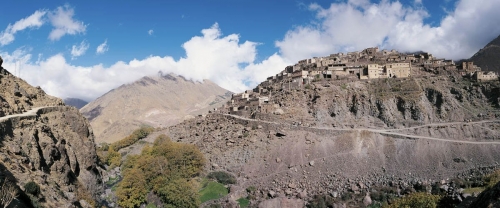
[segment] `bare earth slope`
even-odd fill
[[[231,94],[230,92],[207,80],[202,83],[185,80],[183,77],[172,75],[149,77],[144,77],[133,83],[122,86],[107,93],[85,106],[80,110],[89,120],[94,130],[96,137],[96,142],[106,142],[110,143],[123,138],[142,125],[149,125],[155,127],[164,127],[179,123],[189,115],[196,115],[202,113],[207,113],[209,109],[217,107],[224,103]]]
[[[70,207],[80,204],[77,195],[85,192],[96,198],[100,191],[101,177],[97,168],[97,157],[93,135],[89,123],[79,112],[75,107],[64,106],[61,99],[47,95],[39,88],[32,87],[22,80],[14,76],[0,66],[0,97],[2,105],[0,109],[4,114],[0,116],[0,181],[9,178],[15,182],[17,187],[23,187],[27,183],[32,181],[39,185],[41,190],[38,196],[43,207]],[[30,200],[22,191],[18,198],[20,203],[16,207],[30,207]]]
[[[484,83],[474,83],[464,80],[457,80],[452,76],[428,77],[371,81],[334,81],[314,83],[308,88],[289,91],[275,90],[271,102],[278,103],[283,112],[278,115],[256,113],[254,119],[222,114],[210,114],[203,118],[192,119],[161,131],[177,141],[196,144],[205,154],[208,160],[207,170],[226,170],[238,176],[238,185],[229,197],[235,199],[245,195],[245,187],[254,186],[261,190],[263,200],[270,190],[278,196],[300,197],[306,199],[314,194],[341,194],[351,192],[368,191],[370,187],[396,183],[403,190],[417,183],[428,184],[454,177],[466,178],[474,176],[473,172],[484,174],[491,168],[497,167],[500,160],[500,121],[498,115],[500,87],[498,82]]]

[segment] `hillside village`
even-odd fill
[[[415,77],[423,76],[438,72],[439,70],[454,71],[467,79],[478,81],[492,81],[499,80],[498,73],[491,71],[483,71],[472,62],[463,62],[457,66],[453,60],[440,59],[433,56],[432,54],[424,52],[412,54],[406,53],[401,53],[395,50],[381,50],[377,47],[372,47],[358,52],[340,53],[332,54],[325,57],[315,57],[308,59],[301,60],[293,66],[288,66],[282,71],[274,76],[269,77],[255,88],[238,94],[233,94],[231,100],[226,104],[215,111],[239,115],[248,115],[256,112],[265,113],[269,113],[273,112],[278,108],[277,104],[271,102],[272,96],[271,89],[288,90],[307,88],[313,82],[333,80],[362,80]]]

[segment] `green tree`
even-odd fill
[[[119,206],[128,208],[139,207],[141,203],[145,202],[148,191],[146,185],[146,181],[144,176],[140,170],[134,168],[127,171],[123,179],[118,186],[116,192],[117,197],[118,201],[117,202]]]
[[[106,164],[110,166],[112,168],[119,166],[120,166],[121,162],[121,154],[119,152],[115,151],[115,150],[112,146],[110,147],[109,148],[106,157]]]
[[[194,208],[199,207],[200,204],[198,192],[196,190],[197,185],[193,180],[189,181],[183,178],[179,178],[170,181],[166,184],[161,187],[157,190],[157,193],[162,199],[165,203],[173,207]]]
[[[173,175],[180,177],[187,178],[193,177],[199,174],[204,166],[205,162],[203,155],[196,146],[189,144],[184,144],[175,142],[171,142],[169,138],[165,136],[160,135],[156,140],[153,147],[152,154],[155,156],[164,156],[167,160],[169,169]]]

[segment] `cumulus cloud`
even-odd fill
[[[107,44],[107,38],[105,41],[96,48],[96,54],[102,54],[108,51],[109,50],[109,46]]]
[[[71,50],[72,60],[75,59],[80,56],[84,55],[86,51],[87,51],[89,47],[89,43],[88,42],[84,40],[78,45],[73,45]]]
[[[383,0],[377,3],[373,3],[367,0],[349,0],[332,3],[329,8],[324,8],[316,4],[309,5],[309,9],[317,15],[314,23],[299,26],[287,32],[283,39],[275,42],[282,55],[290,60],[294,61],[315,56],[322,56],[341,51],[352,51],[374,46],[378,46],[388,49],[395,49],[408,52],[421,50],[430,52],[439,57],[455,59],[467,58],[471,56],[500,33],[500,15],[496,8],[500,8],[500,1],[492,0],[459,0],[454,9],[446,15],[436,27],[426,24],[424,20],[430,16],[420,0],[415,0],[413,5],[403,5],[398,1]]]
[[[87,67],[77,66],[68,63],[62,54],[57,54],[48,58],[32,63],[30,54],[26,52],[18,52],[16,56],[24,57],[22,78],[26,80],[33,85],[42,87],[47,93],[60,97],[76,97],[90,101],[110,90],[123,84],[132,82],[145,75],[156,75],[159,70],[165,73],[174,73],[196,81],[202,81],[207,78],[223,87],[236,93],[253,87],[270,76],[282,71],[289,63],[276,53],[260,63],[255,61],[258,43],[247,41],[240,41],[239,35],[235,34],[223,35],[217,23],[211,27],[202,31],[202,35],[193,37],[182,45],[185,52],[185,56],[177,60],[169,56],[162,57],[158,56],[150,56],[141,60],[134,59],[128,62],[119,61],[107,68],[101,64]],[[13,54],[0,53],[5,59],[7,69],[12,68]]]
[[[153,35],[154,31],[151,29],[147,31],[149,32],[148,33],[150,36]]]
[[[41,27],[44,23],[43,18],[45,16],[46,12],[45,10],[37,10],[36,12],[31,15],[27,17],[17,21],[12,25],[10,23],[5,30],[0,33],[0,45],[7,45],[11,43],[15,40],[15,36],[14,35],[18,32],[24,30],[28,28],[37,28]]]
[[[64,5],[66,6],[61,6],[56,9],[48,14],[48,17],[51,23],[54,28],[50,33],[48,38],[53,41],[58,40],[62,37],[67,34],[74,35],[80,33],[85,33],[87,27],[84,23],[73,18],[74,14],[74,9],[68,5]]]

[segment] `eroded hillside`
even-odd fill
[[[350,193],[366,193],[378,186],[396,185],[398,189],[404,190],[418,184],[429,186],[434,183],[457,177],[466,179],[484,174],[498,166],[500,155],[496,154],[500,149],[500,121],[496,119],[498,110],[499,84],[495,82],[471,82],[453,75],[398,79],[384,79],[372,81],[326,81],[314,82],[301,89],[287,90],[277,89],[271,92],[273,96],[269,101],[278,104],[278,110],[270,113],[252,112],[249,117],[215,113],[187,121],[162,131],[175,140],[195,144],[205,153],[208,160],[207,170],[226,170],[238,176],[238,186],[231,189],[231,199],[236,199],[247,194],[245,189],[251,186],[259,188],[263,200],[269,195],[308,199],[316,194],[327,194],[338,197]]]

